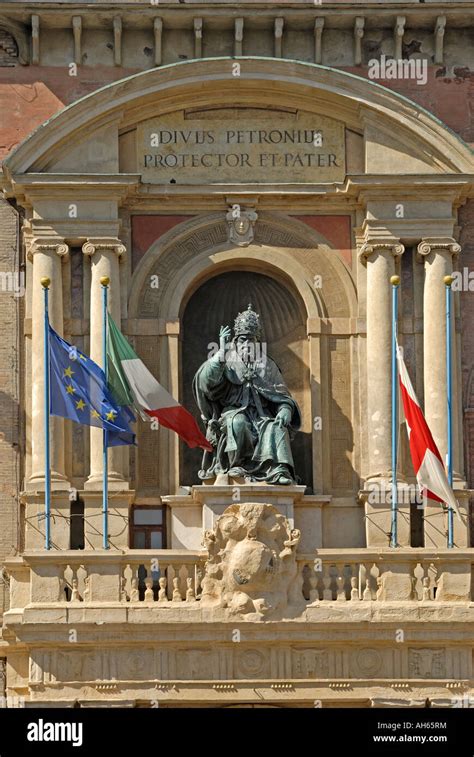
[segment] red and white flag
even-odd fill
[[[419,487],[427,497],[436,501],[443,502],[452,507],[459,517],[458,504],[450,487],[441,456],[426,421],[414,391],[403,357],[402,351],[397,344],[397,356],[399,372],[399,379],[413,465]]]

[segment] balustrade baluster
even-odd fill
[[[167,603],[169,600],[168,601],[167,590],[167,580],[166,578],[163,574],[159,579],[159,589],[158,598],[159,602],[163,602]]]
[[[140,563],[133,563],[131,566],[130,594],[130,602],[140,602],[140,591],[139,587],[140,581]]]
[[[422,601],[432,600],[431,599],[430,580],[429,576],[425,576],[422,581],[423,585],[422,592]]]
[[[126,601],[130,600],[131,592],[131,584],[133,573],[130,563],[127,563],[123,569],[122,578],[122,592],[123,600]]]
[[[167,565],[166,572],[167,583],[168,599],[172,601],[173,595],[173,591],[174,583],[173,583],[176,573],[174,566],[171,563]]]
[[[345,568],[344,564],[336,564],[336,597],[337,601],[346,601],[345,586],[345,574],[344,572]]]
[[[175,576],[173,579],[173,586],[172,601],[175,602],[181,602],[182,600],[181,591],[179,587],[179,576]]]
[[[323,600],[332,601],[333,597],[331,585],[332,581],[331,566],[327,564],[323,564],[323,575],[322,580],[324,588],[323,591]]]
[[[78,588],[79,596],[80,600],[84,601],[85,597],[84,598],[85,588],[85,579],[87,575],[87,572],[84,565],[82,564],[78,566],[76,571],[76,575],[78,582]]]
[[[154,602],[153,581],[153,579],[149,576],[148,575],[145,579],[145,584],[146,588],[144,597],[144,601],[147,602]]]
[[[187,585],[186,594],[186,602],[192,602],[196,601],[195,593],[194,590],[193,585],[193,581],[192,577],[188,577],[186,580]]]
[[[309,579],[310,587],[309,596],[309,600],[311,603],[319,601],[319,592],[317,587],[318,583],[319,577],[316,573],[311,563],[308,567],[309,569]]]
[[[195,567],[195,591],[196,599],[200,598],[200,596],[202,589],[201,585],[204,574],[204,563],[198,563]]]
[[[80,599],[78,587],[78,581],[76,576],[72,580],[72,584],[71,597],[70,601],[80,601]]]
[[[179,583],[180,592],[182,597],[186,597],[187,585],[187,579],[189,576],[189,572],[188,565],[182,564],[178,571]]]
[[[430,563],[421,563],[422,573],[421,584],[422,582],[421,599],[423,601],[428,601],[433,600],[433,591],[435,576],[434,570],[434,566]]]
[[[84,602],[89,602],[90,600],[90,578],[87,574],[84,579],[84,592],[83,596],[84,598]]]
[[[360,566],[357,564],[351,564],[350,569],[351,569],[350,586],[351,586],[350,593],[350,597],[351,601],[357,601],[361,600],[359,587],[360,581]]]
[[[365,587],[363,591],[362,597],[364,601],[368,601],[372,600],[372,594],[371,583],[372,577],[371,575],[372,563],[364,563],[363,566],[365,574]]]

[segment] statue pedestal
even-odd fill
[[[299,550],[303,552],[311,552],[322,547],[322,506],[330,501],[332,497],[325,495],[316,495],[304,496],[305,486],[292,485],[288,486],[250,483],[229,485],[194,485],[188,495],[170,495],[162,498],[170,509],[171,542],[170,549],[201,549],[203,532],[213,528],[217,519],[230,505],[248,503],[271,504],[288,519],[291,528],[299,528],[302,534]]]
[[[306,487],[297,485],[285,486],[258,484],[241,484],[237,485],[203,485],[192,488],[202,505],[203,523],[203,530],[214,528],[215,522],[225,509],[231,505],[249,502],[261,504],[270,504],[277,508],[279,512],[287,518],[291,528],[294,528],[294,508],[295,500],[301,498]]]

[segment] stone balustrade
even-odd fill
[[[119,550],[115,551],[90,551],[28,552],[7,561],[6,568],[10,582],[10,610],[20,610],[26,606],[62,603],[154,603],[162,607],[168,603],[184,607],[199,601],[206,558],[205,551],[177,550]],[[315,554],[297,554],[297,561],[303,597],[307,604],[334,602],[471,602],[471,573],[474,562],[474,550],[440,550],[408,549],[386,550],[348,549],[321,549]]]
[[[435,601],[440,602],[455,601],[468,602],[472,600],[471,572],[474,561],[474,550],[451,550],[399,549],[395,550],[329,549],[317,551],[316,556],[298,556],[299,570],[303,577],[303,596],[311,603],[321,601]]]

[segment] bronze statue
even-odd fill
[[[291,447],[291,438],[301,425],[300,410],[286,387],[276,363],[265,353],[265,343],[260,342],[261,332],[259,317],[249,305],[247,310],[237,315],[234,326],[234,337],[228,345],[231,329],[225,325],[221,327],[219,337],[219,350],[201,366],[194,377],[193,390],[195,398],[207,427],[206,436],[214,448],[214,452],[205,452],[199,477],[203,480],[212,479],[223,472],[233,478],[242,477],[246,480],[288,485],[296,482]]]

